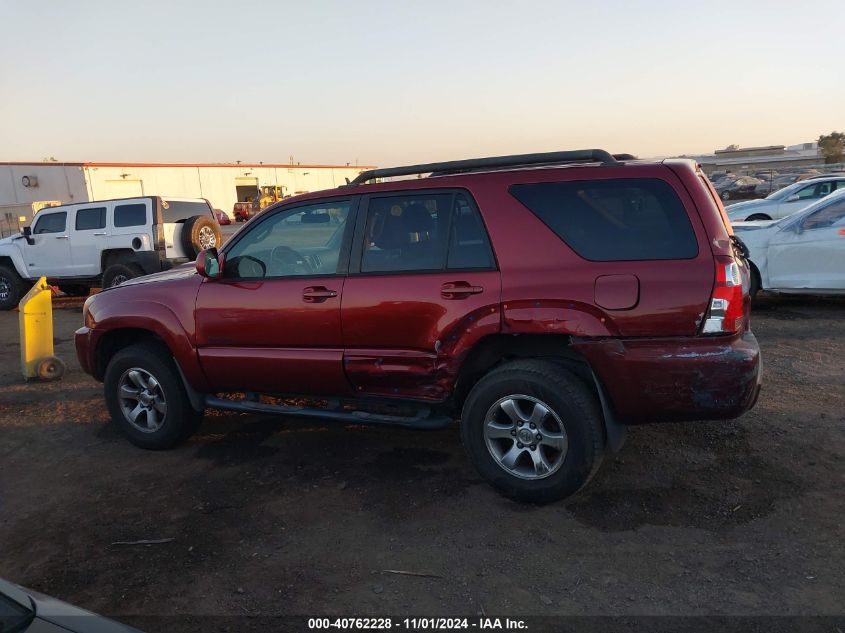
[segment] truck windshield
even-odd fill
[[[181,223],[193,216],[202,215],[210,215],[210,210],[208,204],[204,201],[188,201],[162,200],[162,214],[164,223]]]

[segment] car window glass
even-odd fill
[[[838,191],[844,189],[845,189],[845,180],[837,180],[836,183],[836,190]]]
[[[829,227],[842,221],[845,216],[845,197],[841,197],[836,201],[823,207],[807,216],[804,220],[802,226],[803,230],[810,230]]]
[[[140,226],[145,225],[147,220],[146,211],[146,205],[143,203],[133,203],[135,204],[120,205],[116,206],[114,212],[114,226],[119,227]]]
[[[80,209],[76,212],[75,229],[79,231],[84,230],[100,229],[105,227],[106,207],[97,207],[91,208]]]
[[[60,233],[65,231],[66,225],[66,212],[59,212],[57,213],[52,213],[38,216],[32,234]]]
[[[694,231],[682,202],[669,184],[659,179],[613,179],[605,180],[541,183],[510,186],[510,193],[540,219],[564,242],[583,258],[594,261],[660,260],[695,258],[699,251]]]
[[[351,203],[347,201],[332,201],[297,208],[287,212],[279,212],[255,225],[225,253],[224,278],[265,278],[335,274],[337,270]]]
[[[811,185],[799,190],[798,195],[798,200],[811,199],[817,197],[816,193],[817,187],[816,185]]]
[[[415,193],[392,196],[371,198],[368,207],[364,247],[361,265],[361,272],[390,272],[419,270],[440,270],[444,267],[451,211],[454,195],[450,193]]]
[[[485,269],[494,267],[494,262],[486,231],[478,211],[469,201],[466,195],[460,193],[455,197],[447,262],[447,269]]]
[[[208,216],[210,213],[209,205],[204,201],[184,201],[162,200],[162,221],[165,223],[178,223],[183,222],[189,218],[195,216]]]

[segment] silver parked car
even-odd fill
[[[19,633],[142,633],[138,630],[78,608],[68,604],[0,579],[0,632]]]
[[[792,216],[776,221],[739,222],[733,225],[734,233],[748,248],[752,271],[751,297],[760,289],[782,293],[799,294],[845,294],[845,190],[839,190]]]
[[[772,220],[784,218],[803,209],[836,190],[845,189],[845,177],[820,177],[797,182],[771,194],[764,199],[741,202],[726,207],[726,212],[732,222],[743,221]]]

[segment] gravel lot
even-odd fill
[[[20,377],[16,313],[0,313],[0,576],[149,630],[218,630],[195,616],[416,614],[727,615],[842,615],[845,592],[845,470],[845,299],[765,298],[756,309],[752,322],[764,352],[764,387],[757,407],[738,421],[633,427],[623,450],[576,499],[540,508],[504,500],[478,478],[467,462],[456,430],[426,432],[291,421],[267,416],[212,414],[192,441],[167,453],[144,452],[129,445],[107,421],[99,384],[80,372],[71,337],[81,318],[80,300],[58,300],[55,314],[57,351],[70,368],[61,383],[25,384]],[[175,539],[149,546],[113,545],[141,539]],[[258,617],[249,621],[251,629],[280,630]],[[163,625],[142,615],[178,615]],[[384,570],[412,571],[432,577],[397,575]]]

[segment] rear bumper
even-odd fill
[[[737,417],[755,405],[761,386],[761,357],[756,337],[749,331],[733,337],[658,339],[625,339],[575,340],[572,345],[585,356],[602,382],[618,420],[627,424],[667,421],[728,419]]]

